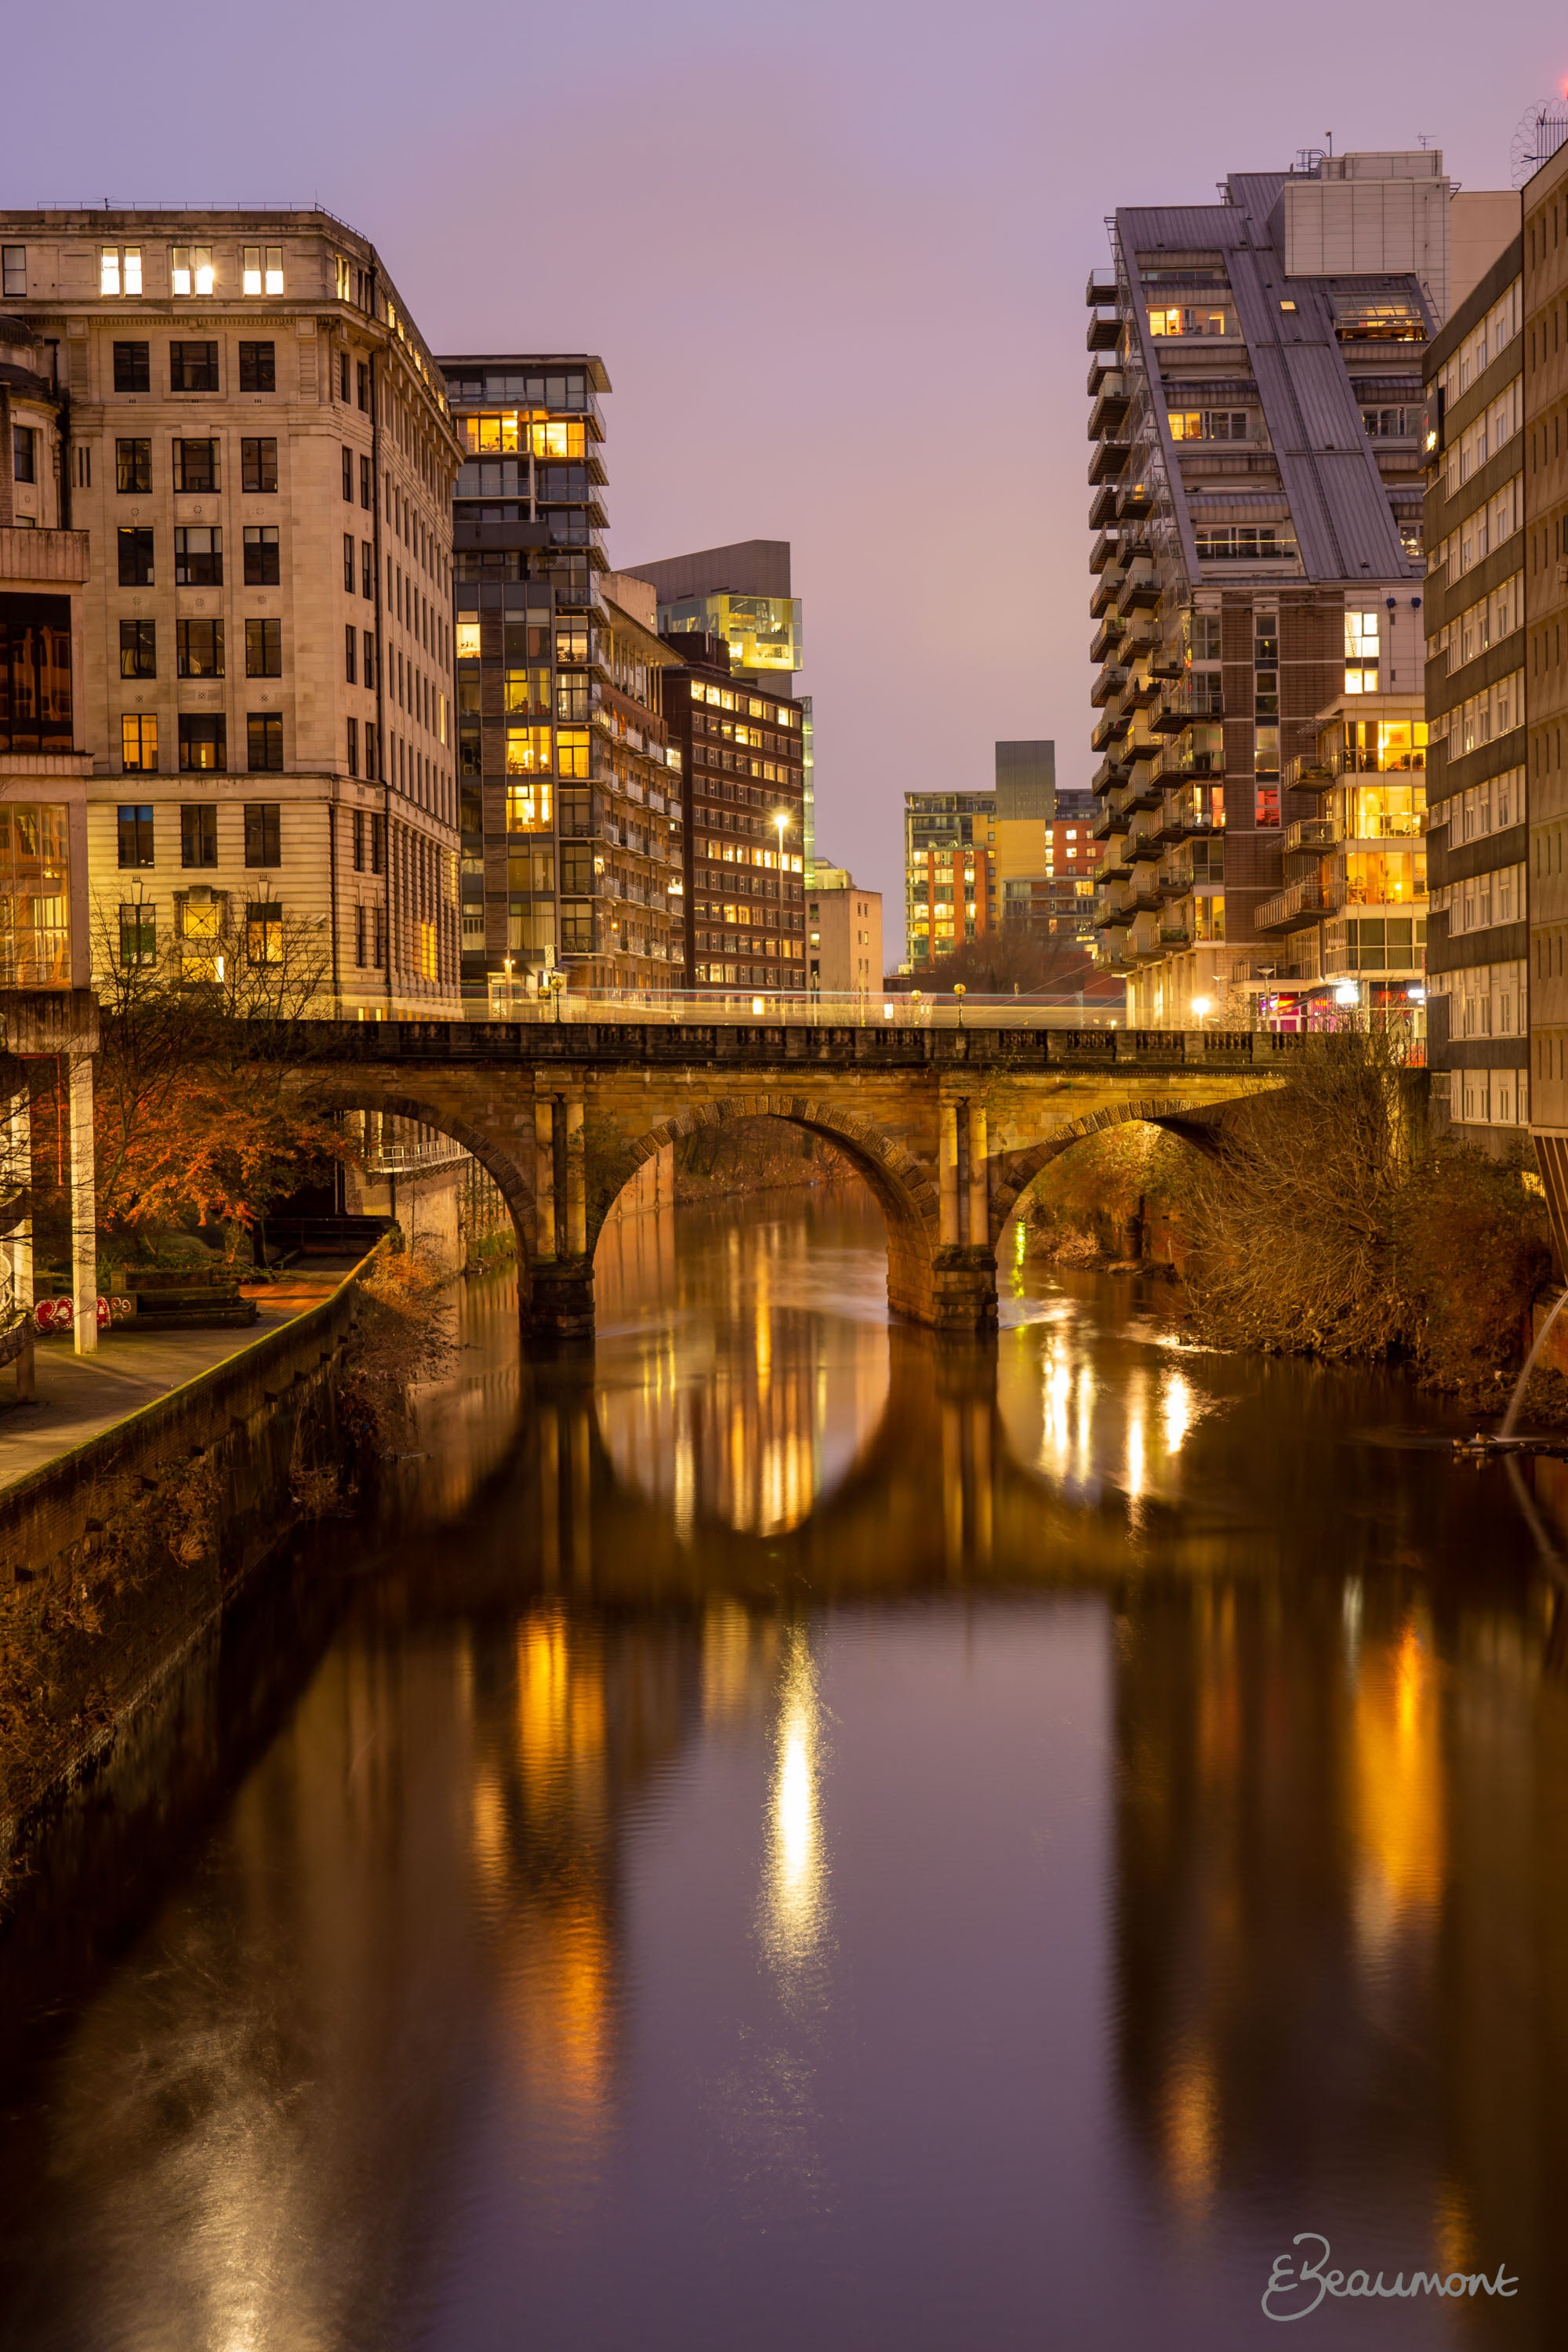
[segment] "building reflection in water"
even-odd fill
[[[653,1212],[605,1229],[595,1265],[602,1332],[595,1366],[597,1422],[609,1459],[625,1485],[672,1509],[678,1531],[689,1541],[698,1525],[715,1522],[765,1538],[802,1526],[822,1493],[842,1476],[882,1417],[889,1389],[889,1339],[884,1303],[869,1291],[859,1258],[835,1314],[823,1315],[822,1232],[836,1229],[832,1203],[779,1215],[754,1202],[742,1224],[732,1212],[679,1212],[689,1244],[702,1230],[707,1243],[677,1257],[665,1312],[646,1327],[630,1318],[642,1277],[637,1250],[664,1254],[641,1228],[675,1224],[677,1212]]]

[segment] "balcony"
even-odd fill
[[[1152,865],[1158,867],[1163,853],[1161,844],[1148,832],[1133,833],[1129,839],[1125,854],[1128,860],[1135,869]],[[1142,887],[1148,887],[1149,877],[1145,875],[1140,877]]]
[[[1096,399],[1108,378],[1120,373],[1115,362],[1108,360],[1101,354],[1096,353],[1091,356],[1086,384],[1086,395],[1091,402]]]
[[[1124,441],[1106,440],[1098,445],[1091,457],[1087,476],[1089,486],[1095,487],[1119,480],[1126,467],[1131,452],[1131,445]]]
[[[1145,479],[1133,482],[1123,482],[1116,492],[1115,511],[1120,520],[1132,520],[1144,519],[1152,511],[1153,500],[1152,487]]]
[[[1192,945],[1192,934],[1189,927],[1184,922],[1163,922],[1159,929],[1159,939],[1163,948],[1169,950],[1184,948]]]
[[[1132,911],[1119,901],[1107,900],[1103,904],[1097,906],[1091,917],[1091,929],[1103,931],[1130,925],[1132,919]]]
[[[1108,562],[1097,580],[1089,602],[1090,616],[1098,620],[1119,603],[1123,576],[1121,566],[1113,561]]]
[[[1151,610],[1158,604],[1160,592],[1152,562],[1147,559],[1140,559],[1132,563],[1127,571],[1120,601],[1122,611]]]
[[[1090,320],[1086,337],[1086,349],[1091,352],[1114,351],[1119,343],[1121,332],[1121,320],[1114,310],[1097,310]]]
[[[1119,755],[1107,755],[1091,777],[1091,791],[1098,794],[1109,793],[1126,781],[1126,767]]]
[[[1153,649],[1152,632],[1147,622],[1128,625],[1123,624],[1124,635],[1121,659],[1129,665],[1138,661],[1147,662],[1152,656]],[[1147,700],[1154,699],[1161,691],[1161,682],[1152,677],[1145,670],[1140,681]]]
[[[1338,820],[1331,817],[1319,817],[1296,821],[1286,827],[1282,836],[1282,847],[1285,855],[1310,854],[1321,855],[1334,847],[1344,838],[1343,830]]]
[[[1127,682],[1128,671],[1120,662],[1107,662],[1099,672],[1091,688],[1090,698],[1095,707],[1104,709],[1119,695]]]
[[[1319,752],[1300,755],[1286,763],[1283,775],[1286,789],[1317,791],[1327,788],[1335,780],[1327,759]]]
[[[1091,642],[1089,657],[1095,664],[1104,663],[1124,635],[1124,625],[1118,615],[1112,613],[1106,615]]]
[[[1090,269],[1087,278],[1085,295],[1086,305],[1092,310],[1117,301],[1117,280],[1114,269],[1106,266]]]
[[[1178,863],[1167,857],[1161,864],[1158,875],[1158,884],[1163,897],[1167,902],[1180,900],[1191,893],[1194,884],[1194,877],[1191,872]]]
[[[1213,684],[1189,679],[1171,685],[1152,723],[1161,733],[1178,734],[1195,722],[1216,722],[1223,718],[1223,702],[1217,680]]]
[[[1099,441],[1116,435],[1124,422],[1131,402],[1124,377],[1118,373],[1106,374],[1091,407],[1087,431],[1090,441]]]
[[[1089,559],[1089,568],[1092,573],[1100,573],[1108,564],[1121,559],[1124,552],[1123,541],[1118,532],[1102,529],[1092,545]]]
[[[1126,805],[1129,810],[1152,811],[1162,807],[1167,787],[1157,771],[1157,762],[1147,761],[1135,767],[1127,790]]]
[[[1282,891],[1259,904],[1255,916],[1256,927],[1262,931],[1289,931],[1338,911],[1343,902],[1343,882],[1337,877],[1325,880],[1321,875],[1309,877],[1287,886]]]
[[[1090,505],[1089,521],[1090,530],[1103,534],[1107,527],[1115,522],[1117,512],[1117,494],[1113,485],[1106,484],[1098,490]]]
[[[1126,734],[1130,722],[1128,715],[1116,705],[1106,710],[1091,735],[1091,748],[1098,752],[1103,752]]]

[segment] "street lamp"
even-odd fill
[[[1214,1009],[1212,1000],[1204,995],[1192,999],[1192,1012],[1198,1018],[1201,1029]]]
[[[557,1024],[561,1022],[560,1008],[561,994],[567,983],[567,975],[563,971],[553,969],[548,973],[548,984],[554,1005],[554,1019]]]
[[[952,993],[957,1001],[958,1026],[962,1029],[963,1001],[966,992],[965,984],[962,982],[953,983]]]

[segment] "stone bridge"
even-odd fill
[[[487,1169],[507,1200],[516,1226],[524,1326],[536,1334],[582,1338],[593,1330],[593,1255],[606,1213],[642,1161],[708,1123],[771,1116],[831,1141],[856,1167],[874,1192],[887,1223],[890,1309],[939,1330],[987,1330],[996,1321],[996,1243],[1047,1162],[1085,1135],[1123,1121],[1146,1120],[1205,1142],[1230,1104],[1285,1081],[1307,1038],[1277,1033],[731,1024],[728,1024],[411,1022],[302,1024],[287,1046],[303,1088],[323,1106],[396,1113],[452,1136]]]

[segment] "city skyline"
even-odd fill
[[[1509,55],[1468,61],[1461,93],[1439,38],[1411,56],[1398,35],[1333,9],[1289,77],[1205,59],[1151,10],[1139,10],[1140,53],[1182,131],[1130,158],[1105,145],[1100,114],[1055,98],[1098,77],[1092,26],[1039,25],[1003,8],[988,42],[954,53],[932,12],[900,13],[896,59],[889,64],[887,11],[797,12],[788,57],[699,7],[648,24],[614,14],[593,36],[601,162],[589,174],[568,166],[566,114],[535,109],[524,167],[479,124],[584,58],[584,37],[566,24],[495,18],[482,98],[469,64],[490,28],[470,16],[463,50],[423,57],[423,20],[394,8],[368,44],[359,17],[312,24],[308,82],[285,16],[275,52],[260,58],[218,25],[205,51],[224,104],[202,114],[178,73],[132,82],[94,47],[89,6],[70,102],[73,147],[110,197],[155,199],[177,154],[179,184],[205,202],[236,187],[282,204],[313,196],[376,240],[437,348],[483,342],[603,351],[615,380],[612,558],[754,536],[787,538],[813,623],[800,686],[816,703],[823,852],[897,899],[904,790],[984,790],[995,738],[1054,736],[1068,785],[1087,782],[1088,633],[1081,612],[1083,272],[1107,261],[1103,217],[1114,205],[1207,195],[1225,164],[1281,169],[1305,145],[1390,146],[1430,136],[1466,187],[1507,186],[1510,137],[1526,106],[1562,86],[1552,25],[1538,4],[1521,11]],[[15,205],[81,199],[83,169],[60,164],[59,122],[41,107],[13,131],[5,196]],[[617,247],[634,191],[654,224],[704,218],[705,243],[634,268],[595,265]],[[49,87],[42,34],[28,23],[16,37],[17,83]],[[971,451],[982,434],[1007,453],[978,499]],[[868,662],[889,687],[873,720],[858,687]],[[173,13],[154,8],[148,55],[169,56]]]

